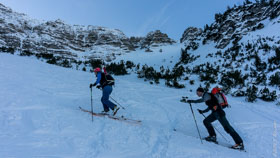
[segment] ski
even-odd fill
[[[247,152],[246,151],[245,149],[236,149],[231,146],[226,145],[222,144],[221,144],[217,141],[208,141],[204,139],[202,140],[205,140],[207,142],[213,143],[227,148],[239,151]]]
[[[115,120],[124,122],[132,124],[139,124],[139,125],[141,124],[141,120],[137,120],[126,118],[123,116],[120,117],[116,116],[112,116],[108,114],[98,113],[92,112],[88,110],[84,109],[81,107],[79,107],[80,110],[84,112],[86,112],[92,115],[92,116],[103,117],[107,117],[107,118]]]
[[[222,144],[217,141],[213,142],[215,141],[208,141],[204,139],[206,138],[201,139],[206,142],[212,143],[220,146],[228,148],[234,150],[245,152],[248,152],[244,149],[242,150],[240,149],[236,149],[231,147],[233,146]],[[173,131],[177,132],[181,131],[179,130],[175,128],[174,127]],[[200,139],[200,138],[193,136],[187,135],[187,136],[195,138]]]
[[[201,140],[205,140],[207,142],[213,143],[221,146],[226,147],[230,149],[241,151],[246,152],[246,150],[244,149],[236,149],[229,145],[222,144],[217,141],[209,141],[204,138]]]

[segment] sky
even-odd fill
[[[27,14],[29,17],[46,21],[60,19],[69,24],[88,25],[101,26],[120,30],[128,36],[145,36],[148,32],[158,30],[168,34],[168,36],[176,40],[180,39],[185,29],[191,26],[204,28],[203,27],[207,24],[214,22],[214,15],[217,13],[223,13],[228,7],[232,7],[235,3],[237,6],[243,4],[244,0],[78,0],[0,0],[0,3],[8,7],[17,12]]]

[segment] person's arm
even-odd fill
[[[208,112],[210,109],[208,106],[206,109],[202,110],[198,109],[198,112],[201,114]]]
[[[202,111],[204,112],[202,113],[205,113],[209,111],[211,109],[208,107]]]
[[[95,85],[99,84],[101,80],[101,73],[99,71],[97,74],[97,79],[95,83]]]
[[[189,100],[191,104],[192,103],[200,103],[204,102],[203,98],[199,98],[201,99],[193,100]]]
[[[204,93],[202,96],[202,98],[195,100],[188,100],[189,103],[201,103],[206,101],[210,99],[211,99],[211,97],[208,93]]]

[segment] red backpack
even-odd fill
[[[229,106],[225,95],[222,93],[222,89],[217,87],[216,87],[212,89],[211,93],[217,98],[219,105],[223,108],[225,108]]]

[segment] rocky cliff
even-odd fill
[[[45,22],[31,19],[26,15],[15,12],[1,4],[0,5],[0,47],[12,48],[21,52],[26,51],[34,53],[49,53],[62,56],[69,58],[78,58],[82,57],[83,59],[100,58],[104,58],[112,55],[113,54],[120,54],[135,51],[135,49],[145,49],[162,45],[177,43],[175,41],[169,38],[166,34],[162,33],[158,30],[150,33],[145,37],[128,37],[121,31],[117,29],[111,29],[103,27],[93,26],[69,25],[60,20],[50,21]]]
[[[235,6],[232,8],[228,8],[223,14],[219,13],[215,14],[215,22],[210,25],[211,26],[206,25],[203,29],[191,27],[186,29],[180,41],[186,43],[187,46],[189,42],[193,46],[193,43],[197,40],[203,39],[203,44],[205,44],[213,41],[218,49],[222,49],[228,46],[233,41],[237,42],[242,39],[243,36],[251,32],[262,29],[268,21],[274,19],[280,15],[280,1],[269,0],[271,1],[262,0],[255,3],[248,1],[244,2],[244,4],[239,6]]]

